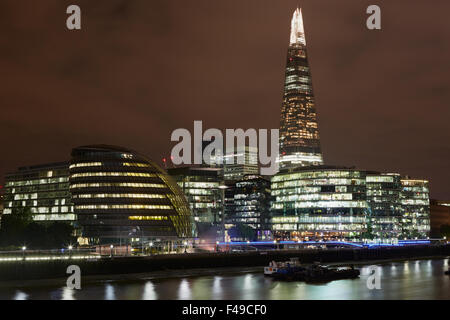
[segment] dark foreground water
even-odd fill
[[[325,284],[314,285],[297,282],[276,282],[264,277],[261,272],[255,273],[231,273],[223,272],[219,275],[211,276],[180,277],[161,279],[145,279],[133,281],[101,281],[93,283],[82,284],[82,290],[72,290],[62,287],[35,286],[27,288],[0,288],[0,299],[172,299],[450,299],[450,277],[443,274],[448,267],[448,259],[437,259],[387,263],[378,265],[381,269],[381,289],[368,290],[367,285],[369,266],[360,266],[361,274],[360,279],[335,281]]]

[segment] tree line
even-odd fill
[[[74,227],[69,223],[57,221],[45,222],[37,222],[33,221],[33,215],[30,208],[14,208],[11,214],[2,215],[1,219],[0,234],[0,248],[5,249],[17,249],[25,246],[29,249],[51,249],[64,248],[71,244],[76,244],[76,238],[74,235]]]

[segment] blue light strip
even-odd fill
[[[270,241],[254,241],[246,242],[238,241],[236,242],[219,242],[218,246],[229,245],[267,245],[288,244],[295,244],[300,245],[307,244],[314,244],[335,245],[346,245],[359,247],[363,247],[363,245],[357,243],[347,242],[336,242],[332,241],[328,242],[304,241],[303,242],[291,241],[281,241],[274,243],[276,242]]]
[[[232,246],[247,245],[269,245],[286,244],[309,245],[319,244],[324,245],[344,245],[362,248],[363,247],[367,247],[372,248],[370,247],[385,246],[401,246],[409,244],[430,244],[430,240],[399,240],[397,244],[376,243],[372,243],[364,244],[352,242],[328,241],[327,242],[309,241],[304,241],[300,242],[294,241],[281,241],[277,242],[269,241],[254,241],[246,242],[242,241],[232,242],[219,242],[218,245],[221,246],[228,245]]]

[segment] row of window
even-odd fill
[[[101,187],[124,187],[145,188],[165,188],[166,186],[162,184],[148,183],[127,183],[123,182],[125,183],[82,183],[69,185],[71,189],[78,188],[82,188]]]
[[[77,194],[73,195],[73,198],[146,198],[150,199],[151,198],[157,198],[162,199],[166,198],[166,196],[162,194],[145,194],[125,193],[116,194],[112,193],[105,193],[101,194]]]
[[[169,205],[146,205],[142,204],[124,205],[126,204],[110,205],[100,204],[98,205],[79,205],[75,206],[76,211],[77,210],[81,210],[102,209],[155,209],[168,210],[173,209],[173,207]]]
[[[48,184],[61,183],[68,182],[69,178],[67,177],[58,177],[60,178],[55,178],[39,179],[31,180],[11,181],[7,181],[5,184],[6,187],[21,186],[35,185]]]
[[[84,167],[101,166],[104,164],[101,162],[85,162],[81,163],[71,164],[69,167],[70,169],[75,168]],[[122,164],[123,166],[140,167],[150,167],[150,165],[145,163],[137,163],[123,162]]]
[[[84,173],[76,173],[71,175],[71,178],[88,177],[100,177],[119,176],[123,176],[144,177],[155,177],[158,175],[151,173],[147,173],[127,172],[88,172]]]

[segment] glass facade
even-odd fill
[[[56,163],[23,167],[19,168],[18,171],[6,175],[5,182],[4,207],[3,214],[11,214],[15,208],[30,208],[34,221],[60,221],[74,223],[76,219],[69,189],[69,162]]]
[[[401,182],[402,187],[400,195],[400,199],[403,210],[403,236],[406,238],[423,238],[429,235],[430,229],[430,212],[429,189],[427,180],[403,178]]]
[[[233,152],[227,152],[224,158],[223,163],[224,169],[223,174],[225,182],[232,182],[237,181],[243,179],[245,175],[254,174],[259,174],[258,159],[258,149],[255,147],[245,146],[236,148]],[[243,163],[238,163],[241,157]]]
[[[402,207],[400,201],[401,183],[399,174],[368,174],[366,178],[367,192],[367,198],[370,208],[370,218],[367,223],[368,231],[373,237],[385,239],[393,238],[397,239],[402,237],[402,215],[403,217]]]
[[[319,165],[323,163],[322,153],[321,152],[317,117],[313,92],[310,68],[308,63],[306,45],[301,10],[297,9],[294,13],[291,24],[291,30],[290,43],[287,54],[285,78],[284,93],[281,111],[280,130],[280,137],[279,168],[287,168],[301,166]]]
[[[221,220],[222,206],[222,199],[221,192],[219,188],[221,184],[220,169],[216,168],[186,167],[174,168],[168,169],[168,173],[172,176],[185,195],[190,208],[196,229],[194,232],[199,232],[201,236],[203,232],[207,232],[211,227],[219,225]]]
[[[274,235],[277,239],[284,240],[331,239],[377,239],[426,238],[429,233],[429,205],[428,182],[424,180],[401,179],[400,174],[381,173],[345,168],[325,166],[315,166],[284,170],[272,177],[271,193],[273,197],[271,222]]]
[[[258,175],[246,175],[244,179],[235,183],[232,194],[233,195],[233,199],[227,203],[226,220],[227,228],[236,227],[237,224],[245,225],[256,231],[256,238],[262,240],[271,239],[270,220],[270,205],[271,201],[270,186],[270,181]],[[242,239],[231,239],[240,241],[245,240],[241,238]]]
[[[275,238],[282,240],[334,239],[347,238],[359,238],[366,229],[366,220],[369,213],[369,208],[366,198],[366,175],[364,171],[328,167],[313,169],[305,167],[283,171],[272,177],[272,195],[274,199],[272,206],[272,226]]]
[[[83,237],[88,238],[91,243],[105,243],[118,242],[129,238],[154,239],[169,239],[188,238],[192,237],[191,216],[188,205],[181,191],[173,180],[158,166],[143,156],[135,152],[120,147],[100,145],[78,147],[72,150],[72,157],[70,167],[70,187],[75,212],[82,230]]]

